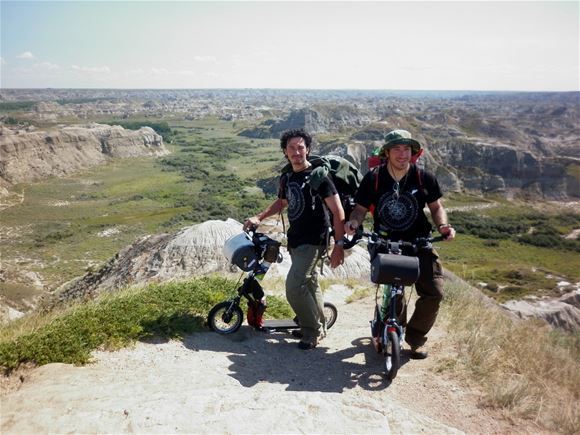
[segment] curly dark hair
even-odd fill
[[[312,141],[312,137],[303,129],[291,129],[283,132],[280,141],[280,145],[282,149],[286,149],[288,141],[292,138],[297,137],[301,137],[304,141],[307,148],[309,149],[311,145]]]

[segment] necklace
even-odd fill
[[[394,181],[393,187],[394,197],[398,200],[400,193],[401,189],[405,186],[407,178],[408,173],[408,169],[404,175],[397,180],[394,169],[392,168],[390,164],[387,165],[387,166],[389,174],[390,174]],[[402,187],[401,185],[402,182]]]

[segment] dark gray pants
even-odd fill
[[[433,326],[437,317],[440,304],[443,298],[444,279],[441,265],[437,251],[421,251],[418,256],[420,264],[420,274],[419,279],[415,285],[418,296],[411,319],[407,322],[407,307],[403,307],[402,301],[398,300],[398,307],[399,319],[404,327],[406,324],[405,340],[409,345],[418,347],[423,345],[427,340],[427,334]]]

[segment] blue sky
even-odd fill
[[[579,43],[580,31],[579,1],[537,1],[495,2],[453,1],[368,2],[194,1],[0,1],[0,88],[271,88],[473,90],[580,91]]]

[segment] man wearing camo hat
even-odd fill
[[[360,226],[368,210],[373,209],[374,231],[387,240],[412,242],[419,237],[428,237],[432,230],[432,226],[424,212],[425,204],[429,208],[432,220],[439,233],[448,241],[455,237],[455,231],[449,223],[446,213],[440,201],[442,194],[439,184],[434,175],[426,171],[418,169],[414,163],[422,151],[421,145],[407,130],[393,130],[387,134],[380,155],[384,163],[365,174],[355,198],[356,206],[345,225],[345,232],[350,235]],[[427,340],[427,334],[435,323],[440,303],[443,297],[443,280],[442,267],[435,249],[421,251],[417,254],[420,264],[420,276],[415,286],[419,296],[411,319],[406,324],[406,307],[400,314],[400,320],[406,328],[405,340],[411,348],[410,358],[421,359],[428,357],[424,347]]]

